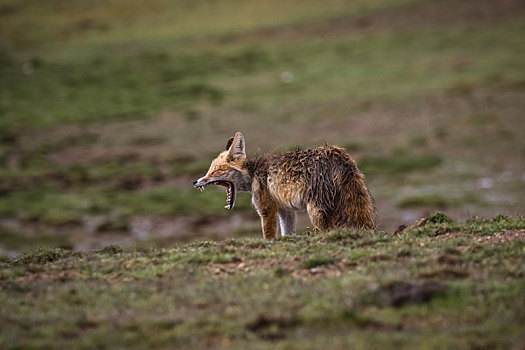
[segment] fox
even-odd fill
[[[355,161],[346,150],[340,147],[327,145],[310,149],[263,155],[248,158],[246,154],[245,139],[242,132],[238,132],[227,141],[226,148],[212,161],[209,169],[204,176],[193,182],[193,186],[202,191],[207,185],[220,185],[226,188],[226,209],[233,209],[238,191],[252,192],[252,203],[261,220],[263,239],[273,239],[279,235],[284,236],[295,234],[296,212],[306,211],[313,226],[322,232],[326,232],[336,228],[376,229],[376,213],[372,196],[367,186],[363,173],[359,170]]]

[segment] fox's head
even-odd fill
[[[206,175],[193,182],[194,187],[203,190],[205,186],[212,184],[226,187],[227,199],[227,204],[224,208],[232,209],[234,205],[237,191],[240,190],[249,191],[250,187],[248,171],[244,167],[244,163],[246,159],[245,146],[245,141],[242,133],[237,132],[234,137],[229,139],[226,146],[226,150],[220,153],[217,158],[213,160],[209,169]]]

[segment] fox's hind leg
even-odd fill
[[[280,228],[281,236],[287,236],[293,234],[294,234],[295,222],[295,212],[282,209],[279,209],[278,214],[280,224]]]
[[[307,204],[307,212],[312,223],[314,227],[316,227],[322,231],[328,231],[334,228],[333,215],[331,215],[321,208],[311,203]]]

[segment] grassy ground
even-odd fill
[[[220,242],[204,241],[177,245],[168,249],[106,247],[98,251],[82,252],[58,249],[39,249],[0,262],[0,347],[6,349],[70,348],[74,349],[137,348],[201,348],[220,347],[243,348],[424,349],[519,349],[524,345],[525,302],[524,265],[525,221],[521,218],[498,217],[455,222],[439,212],[428,218],[425,223],[396,235],[382,232],[339,230],[323,234],[315,232],[269,241],[256,238],[231,239]]]
[[[158,246],[193,238],[219,238],[260,234],[248,195],[241,196],[233,213],[223,210],[224,193],[212,190],[202,194],[192,190],[190,182],[204,173],[210,161],[235,131],[244,131],[249,154],[330,143],[345,146],[358,161],[375,196],[382,228],[390,231],[440,208],[458,219],[474,215],[519,214],[525,213],[524,150],[525,66],[523,62],[524,7],[520,1],[426,1],[420,0],[326,1],[321,8],[316,1],[264,1],[242,4],[227,0],[204,4],[191,1],[55,1],[45,2],[0,0],[0,255],[15,255],[32,246],[99,248],[109,243],[128,244],[142,240]],[[298,231],[304,231],[309,222],[301,215]]]

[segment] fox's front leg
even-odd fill
[[[294,234],[295,226],[295,212],[282,209],[278,209],[278,217],[280,224],[281,232],[281,236],[285,236],[289,235]]]
[[[264,239],[272,239],[276,237],[277,219],[277,208],[267,208],[265,209],[261,209],[260,218],[261,216],[261,223],[263,234]]]
[[[276,237],[277,219],[277,205],[270,196],[267,190],[263,187],[258,184],[252,184],[252,190],[253,192],[252,201],[261,219],[261,223],[263,234],[264,239],[272,239]]]
[[[277,205],[272,201],[254,201],[254,203],[261,220],[261,224],[263,233],[263,237],[266,239],[272,239],[276,237],[277,227]]]

